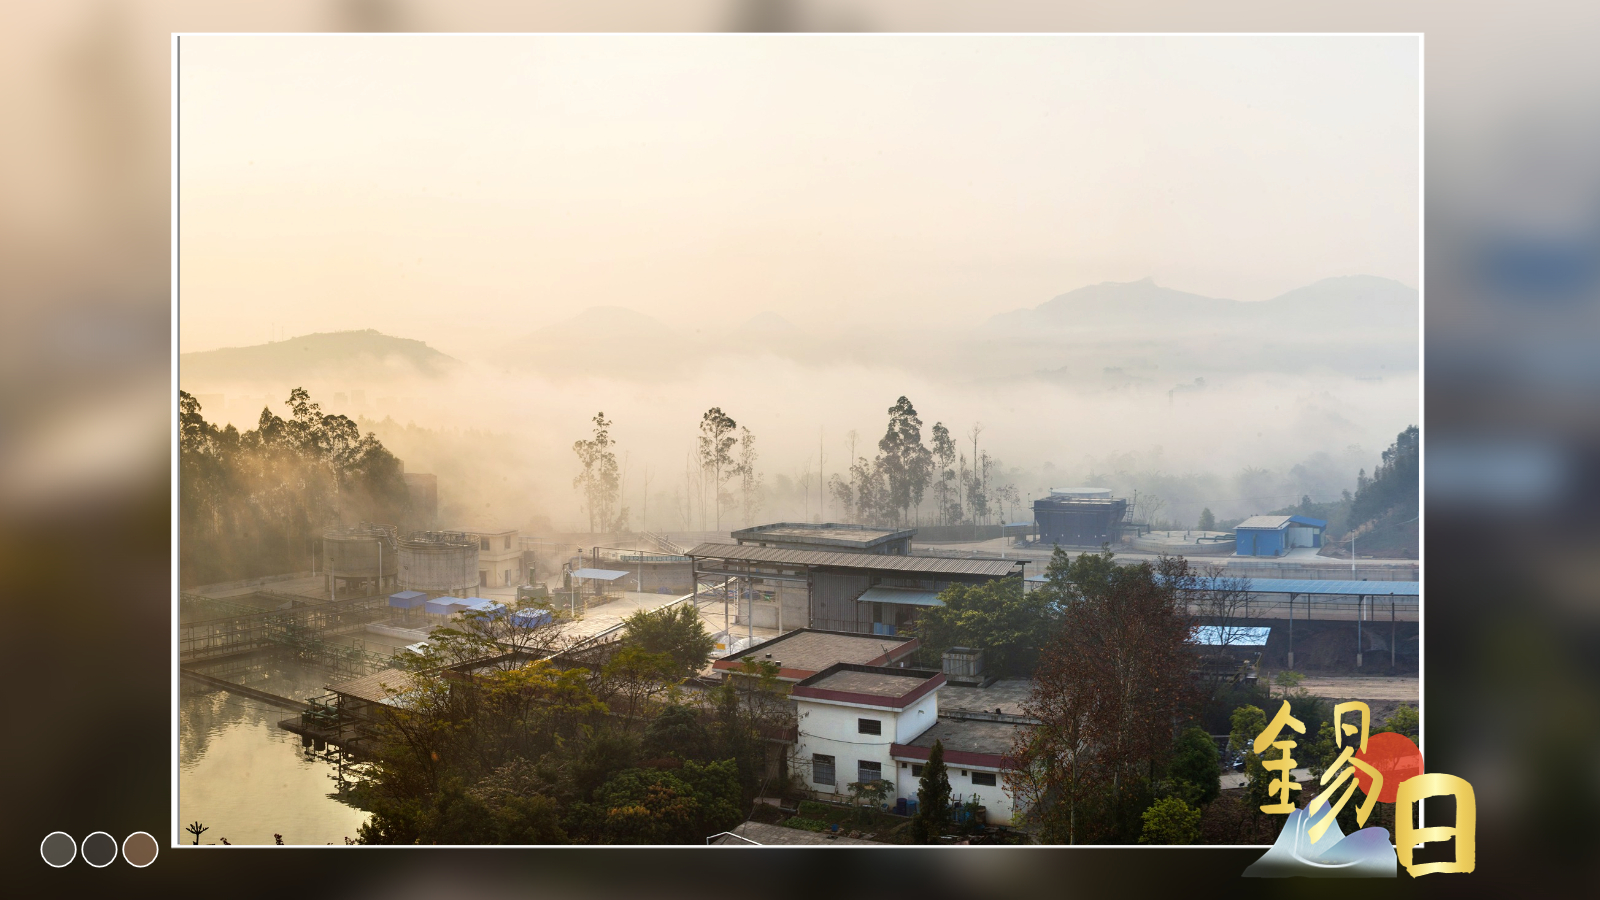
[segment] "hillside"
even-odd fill
[[[1149,278],[1134,282],[1109,282],[1077,288],[1034,307],[997,314],[989,319],[984,330],[1014,334],[1137,329],[1147,334],[1153,322],[1165,330],[1193,328],[1269,328],[1280,331],[1308,330],[1359,330],[1377,334],[1416,333],[1419,298],[1418,291],[1393,280],[1371,276],[1350,276],[1324,279],[1260,303],[1213,298],[1160,286]]]
[[[284,382],[333,377],[350,377],[381,372],[439,377],[461,365],[459,361],[432,348],[422,341],[389,336],[370,329],[311,334],[266,344],[181,354],[179,360],[181,379],[186,384],[244,381]]]

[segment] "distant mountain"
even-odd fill
[[[1337,316],[1346,316],[1356,320],[1381,320],[1416,324],[1419,310],[1419,295],[1417,290],[1392,279],[1363,275],[1325,278],[1310,285],[1292,290],[1264,303],[1286,313],[1310,308]]]
[[[1372,276],[1349,276],[1325,279],[1262,302],[1247,302],[1207,297],[1160,286],[1149,278],[1134,282],[1107,282],[1075,289],[1034,307],[994,315],[984,326],[985,331],[1023,335],[1116,329],[1138,329],[1150,336],[1177,328],[1254,327],[1408,330],[1416,330],[1419,292],[1394,280]]]
[[[265,344],[180,354],[180,376],[185,383],[212,383],[226,381],[259,381],[288,382],[327,377],[347,377],[360,373],[416,374],[428,377],[442,376],[461,365],[460,361],[436,350],[421,341],[390,336],[371,329],[311,334]]]
[[[573,317],[526,334],[502,348],[504,356],[513,366],[539,370],[549,374],[574,375],[634,374],[646,369],[673,370],[686,358],[712,349],[693,342],[698,326],[691,322],[685,322],[688,335],[660,320],[624,307],[601,306],[587,308]]]

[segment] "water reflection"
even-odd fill
[[[201,842],[218,844],[223,837],[234,845],[274,843],[274,834],[282,834],[287,844],[339,844],[354,836],[368,814],[336,799],[336,767],[301,748],[300,737],[277,727],[278,721],[292,715],[294,711],[187,680],[180,680],[179,727],[179,838],[187,843],[193,840],[180,829],[196,819],[208,827]],[[321,694],[328,674],[280,656],[265,655],[204,668],[205,673],[295,700]]]

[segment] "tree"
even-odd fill
[[[673,660],[675,673],[682,678],[692,677],[705,667],[715,646],[715,638],[707,632],[697,611],[692,604],[681,603],[659,610],[639,610],[624,620],[625,632],[624,640],[648,653],[665,653]]]
[[[1212,531],[1216,529],[1216,520],[1214,515],[1208,507],[1203,509],[1200,515],[1198,523],[1198,530],[1203,531]]]
[[[755,449],[755,438],[747,427],[741,427],[741,435],[739,441],[740,454],[734,470],[740,479],[744,520],[747,525],[755,525],[755,516],[762,504],[762,488],[763,476],[756,471],[755,464],[758,455]]]
[[[611,694],[620,700],[625,721],[630,725],[650,700],[676,687],[684,679],[678,674],[679,664],[670,654],[649,652],[635,645],[628,644],[618,649],[601,669],[602,680]]]
[[[222,429],[206,421],[199,401],[184,391],[179,394],[179,529],[184,551],[180,559],[180,581],[187,584],[228,580],[307,569],[313,565],[313,550],[326,528],[359,522],[380,522],[406,526],[410,515],[410,500],[399,462],[371,432],[363,436],[355,422],[343,416],[324,414],[305,389],[296,387],[288,394],[289,419],[282,419],[263,408],[256,429],[241,433],[231,425]]]
[[[1407,704],[1401,704],[1396,709],[1384,722],[1381,728],[1374,729],[1374,733],[1383,732],[1390,732],[1403,734],[1415,741],[1419,735],[1420,721],[1417,709]]]
[[[1281,689],[1283,698],[1287,699],[1292,691],[1300,686],[1305,677],[1302,673],[1284,670],[1276,674],[1273,683]]]
[[[1024,708],[1042,724],[1019,736],[1012,752],[1019,769],[1007,775],[1008,786],[1048,840],[1069,844],[1104,840],[1131,842],[1140,834],[1139,814],[1148,804],[1155,773],[1165,765],[1173,742],[1173,723],[1190,718],[1197,699],[1186,644],[1193,625],[1175,584],[1188,572],[1183,559],[1163,558],[1154,564],[1115,565],[1111,551],[1080,555],[1070,567],[1071,584],[1058,634],[1044,649],[1034,675],[1034,689]]]
[[[950,799],[951,791],[944,759],[944,751],[941,741],[936,740],[924,765],[918,789],[918,810],[911,826],[913,841],[917,843],[936,843],[951,819]]]
[[[610,421],[606,419],[603,412],[599,412],[593,417],[594,431],[591,439],[574,442],[573,449],[584,468],[574,480],[574,487],[582,490],[585,498],[591,532],[598,530],[606,532],[621,530],[626,527],[626,510],[617,510],[621,489],[621,479],[614,449],[615,443],[609,436]]]
[[[1061,621],[1060,610],[1051,603],[1051,594],[1038,590],[1025,592],[1020,578],[1011,577],[976,585],[953,584],[939,595],[941,604],[923,610],[914,628],[931,660],[953,646],[983,648],[987,671],[996,674],[1022,676],[1029,674],[1037,663],[1040,650],[1049,640]]]
[[[710,475],[709,485],[715,510],[715,528],[720,531],[720,516],[724,503],[724,486],[733,473],[735,466],[731,453],[738,440],[734,433],[738,427],[736,422],[718,407],[713,407],[703,415],[700,426],[699,447],[699,458],[702,470]],[[702,529],[704,521],[702,511]]]
[[[1420,432],[1417,426],[1411,426],[1398,435],[1394,443],[1382,453],[1382,462],[1374,470],[1372,477],[1368,478],[1363,469],[1358,475],[1358,487],[1351,504],[1350,521],[1354,526],[1377,518],[1391,511],[1400,515],[1414,515],[1419,507],[1420,452]]]
[[[940,524],[954,524],[962,519],[960,497],[954,466],[957,456],[957,448],[948,428],[941,423],[935,423],[932,429],[932,443],[931,454],[938,470],[937,486]]]
[[[595,791],[593,802],[575,804],[568,821],[587,842],[625,844],[704,843],[706,836],[734,827],[740,820],[740,792],[732,760],[706,764],[687,760],[680,768],[668,770],[633,768],[617,773]]]
[[[1195,788],[1195,803],[1202,805],[1213,801],[1220,794],[1220,775],[1219,754],[1216,744],[1205,730],[1196,726],[1191,726],[1183,731],[1175,742],[1171,761],[1168,766],[1168,774],[1171,779],[1191,785]]]
[[[886,480],[882,508],[898,524],[906,521],[912,508],[920,506],[931,475],[932,454],[921,442],[922,421],[908,398],[902,395],[888,411],[889,420],[886,432],[878,445],[880,453],[876,466]]]
[[[1191,610],[1206,624],[1218,628],[1219,638],[1211,650],[1212,655],[1220,657],[1229,655],[1229,648],[1238,635],[1241,621],[1246,619],[1253,596],[1249,589],[1250,581],[1245,578],[1227,575],[1221,567],[1209,565],[1197,572],[1190,571],[1180,582],[1179,587]]]
[[[1142,813],[1142,828],[1138,843],[1171,845],[1193,844],[1199,840],[1201,812],[1178,797],[1167,797],[1156,801]]]

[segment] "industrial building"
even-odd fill
[[[1039,541],[1046,545],[1082,547],[1098,547],[1119,542],[1129,503],[1125,499],[1114,498],[1110,489],[1089,487],[1051,488],[1050,497],[1033,501],[1034,519]]]
[[[399,553],[399,586],[404,590],[465,597],[467,592],[479,586],[479,555],[481,547],[481,537],[475,533],[426,531],[413,533],[397,541]]]
[[[888,555],[908,555],[916,529],[898,530],[869,526],[834,523],[807,524],[803,523],[774,523],[733,531],[730,535],[736,544],[785,549],[865,553]]]
[[[940,671],[837,663],[793,686],[790,695],[796,707],[796,756],[802,767],[801,776],[815,794],[835,797],[847,792],[849,783],[889,782],[897,809],[914,812],[922,769],[935,739],[942,743],[954,804],[976,800],[990,824],[1011,824],[1014,815],[1013,800],[1004,790],[1003,778],[1016,736],[1035,722],[1025,717],[961,711],[941,716],[938,695],[947,678]]]
[[[1297,515],[1284,516],[1251,516],[1235,527],[1236,543],[1235,555],[1257,557],[1281,557],[1296,548],[1320,548],[1327,521]]]
[[[513,587],[527,581],[527,567],[517,530],[491,525],[462,529],[462,533],[475,534],[479,541],[478,571],[474,584],[479,587]]]
[[[323,536],[328,594],[330,601],[342,596],[363,595],[382,591],[395,587],[399,564],[396,530],[393,526],[362,523],[351,527],[328,529]]]
[[[972,559],[789,549],[720,543],[703,543],[688,551],[694,583],[718,585],[731,578],[737,586],[739,623],[782,631],[802,628],[892,636],[913,623],[919,608],[940,605],[937,595],[953,583],[977,584],[1024,573],[1026,559]]]

